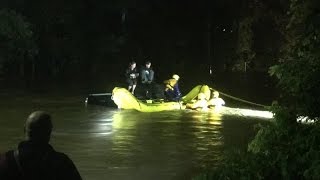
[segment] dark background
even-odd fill
[[[18,15],[23,17],[24,21],[30,23],[30,27],[37,52],[32,58],[22,58],[18,61],[8,60],[5,55],[0,62],[2,85],[24,87],[31,87],[40,82],[59,84],[79,83],[92,84],[99,82],[100,86],[125,85],[124,72],[131,60],[135,60],[140,68],[146,60],[151,61],[156,73],[156,81],[161,82],[176,73],[182,77],[181,82],[190,84],[207,83],[215,79],[224,82],[224,77],[231,73],[258,72],[266,75],[269,67],[277,62],[282,38],[277,24],[276,17],[286,12],[286,1],[230,0],[201,1],[181,0],[123,0],[119,1],[87,0],[52,1],[44,0],[1,0],[0,8],[14,10]],[[247,29],[240,28],[241,24],[246,24],[246,19],[253,19]],[[249,53],[255,53],[254,58],[249,58]],[[210,66],[214,75],[210,77],[209,72]],[[2,44],[9,43],[3,39]]]

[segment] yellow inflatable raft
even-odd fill
[[[209,101],[210,95],[210,88],[206,85],[199,85],[195,87],[194,87],[188,94],[182,97],[181,102],[160,102],[144,101],[140,100],[135,97],[126,89],[125,88],[115,87],[112,92],[112,96],[113,100],[118,107],[118,108],[125,109],[133,109],[137,110],[141,112],[156,112],[168,110],[176,110],[185,109],[185,105],[182,105],[189,102],[190,102],[195,98],[196,98],[199,93],[203,93],[207,96],[206,97]]]
[[[146,101],[140,100],[135,97],[125,88],[115,87],[112,92],[112,98],[114,102],[118,107],[120,109],[131,109],[136,110],[142,112],[156,112],[172,110],[181,110],[186,109],[186,104],[191,102],[197,97],[199,93],[205,94],[205,99],[209,101],[211,93],[210,87],[206,85],[198,85],[191,90],[187,95],[183,96],[180,102],[154,102],[150,100]],[[216,113],[220,115],[228,115],[237,116],[266,118],[268,119],[273,118],[273,114],[269,111],[253,110],[249,109],[233,108],[222,106],[218,108],[209,108],[205,110],[199,110],[202,111]]]

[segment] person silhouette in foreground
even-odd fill
[[[58,180],[62,179],[71,180],[80,180],[82,179],[76,167],[70,158],[63,153],[55,151],[49,143],[52,129],[52,124],[51,117],[48,113],[41,111],[35,111],[29,115],[25,123],[24,132],[25,130],[25,141],[20,142],[17,149],[8,151],[5,155],[0,156],[0,180],[19,180],[21,179],[26,180]]]

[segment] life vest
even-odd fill
[[[217,106],[221,106],[225,105],[225,101],[221,98],[217,97],[219,98],[214,98],[210,100],[209,100],[208,104],[210,105]]]
[[[203,99],[199,100],[195,101],[197,102],[191,104],[187,104],[187,107],[193,109],[201,108],[202,109],[207,109],[208,105],[208,104],[207,100]]]
[[[171,90],[174,90],[174,86],[177,84],[177,80],[172,78],[173,79],[165,80],[164,82],[165,86],[166,84],[165,91]]]

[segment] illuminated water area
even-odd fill
[[[254,124],[266,121],[251,118],[223,117],[204,112],[186,111],[177,111],[154,113],[141,113],[136,111],[115,109],[99,106],[85,106],[84,101],[85,97],[80,96],[26,95],[9,96],[5,93],[0,104],[0,152],[4,152],[9,149],[15,148],[17,143],[23,139],[23,124],[25,119],[30,112],[40,109],[50,112],[54,119],[54,129],[51,143],[57,151],[65,152],[72,158],[84,179],[184,179],[189,178],[204,170],[212,167],[220,163],[221,156],[224,151],[232,149],[244,150],[254,135]]]

